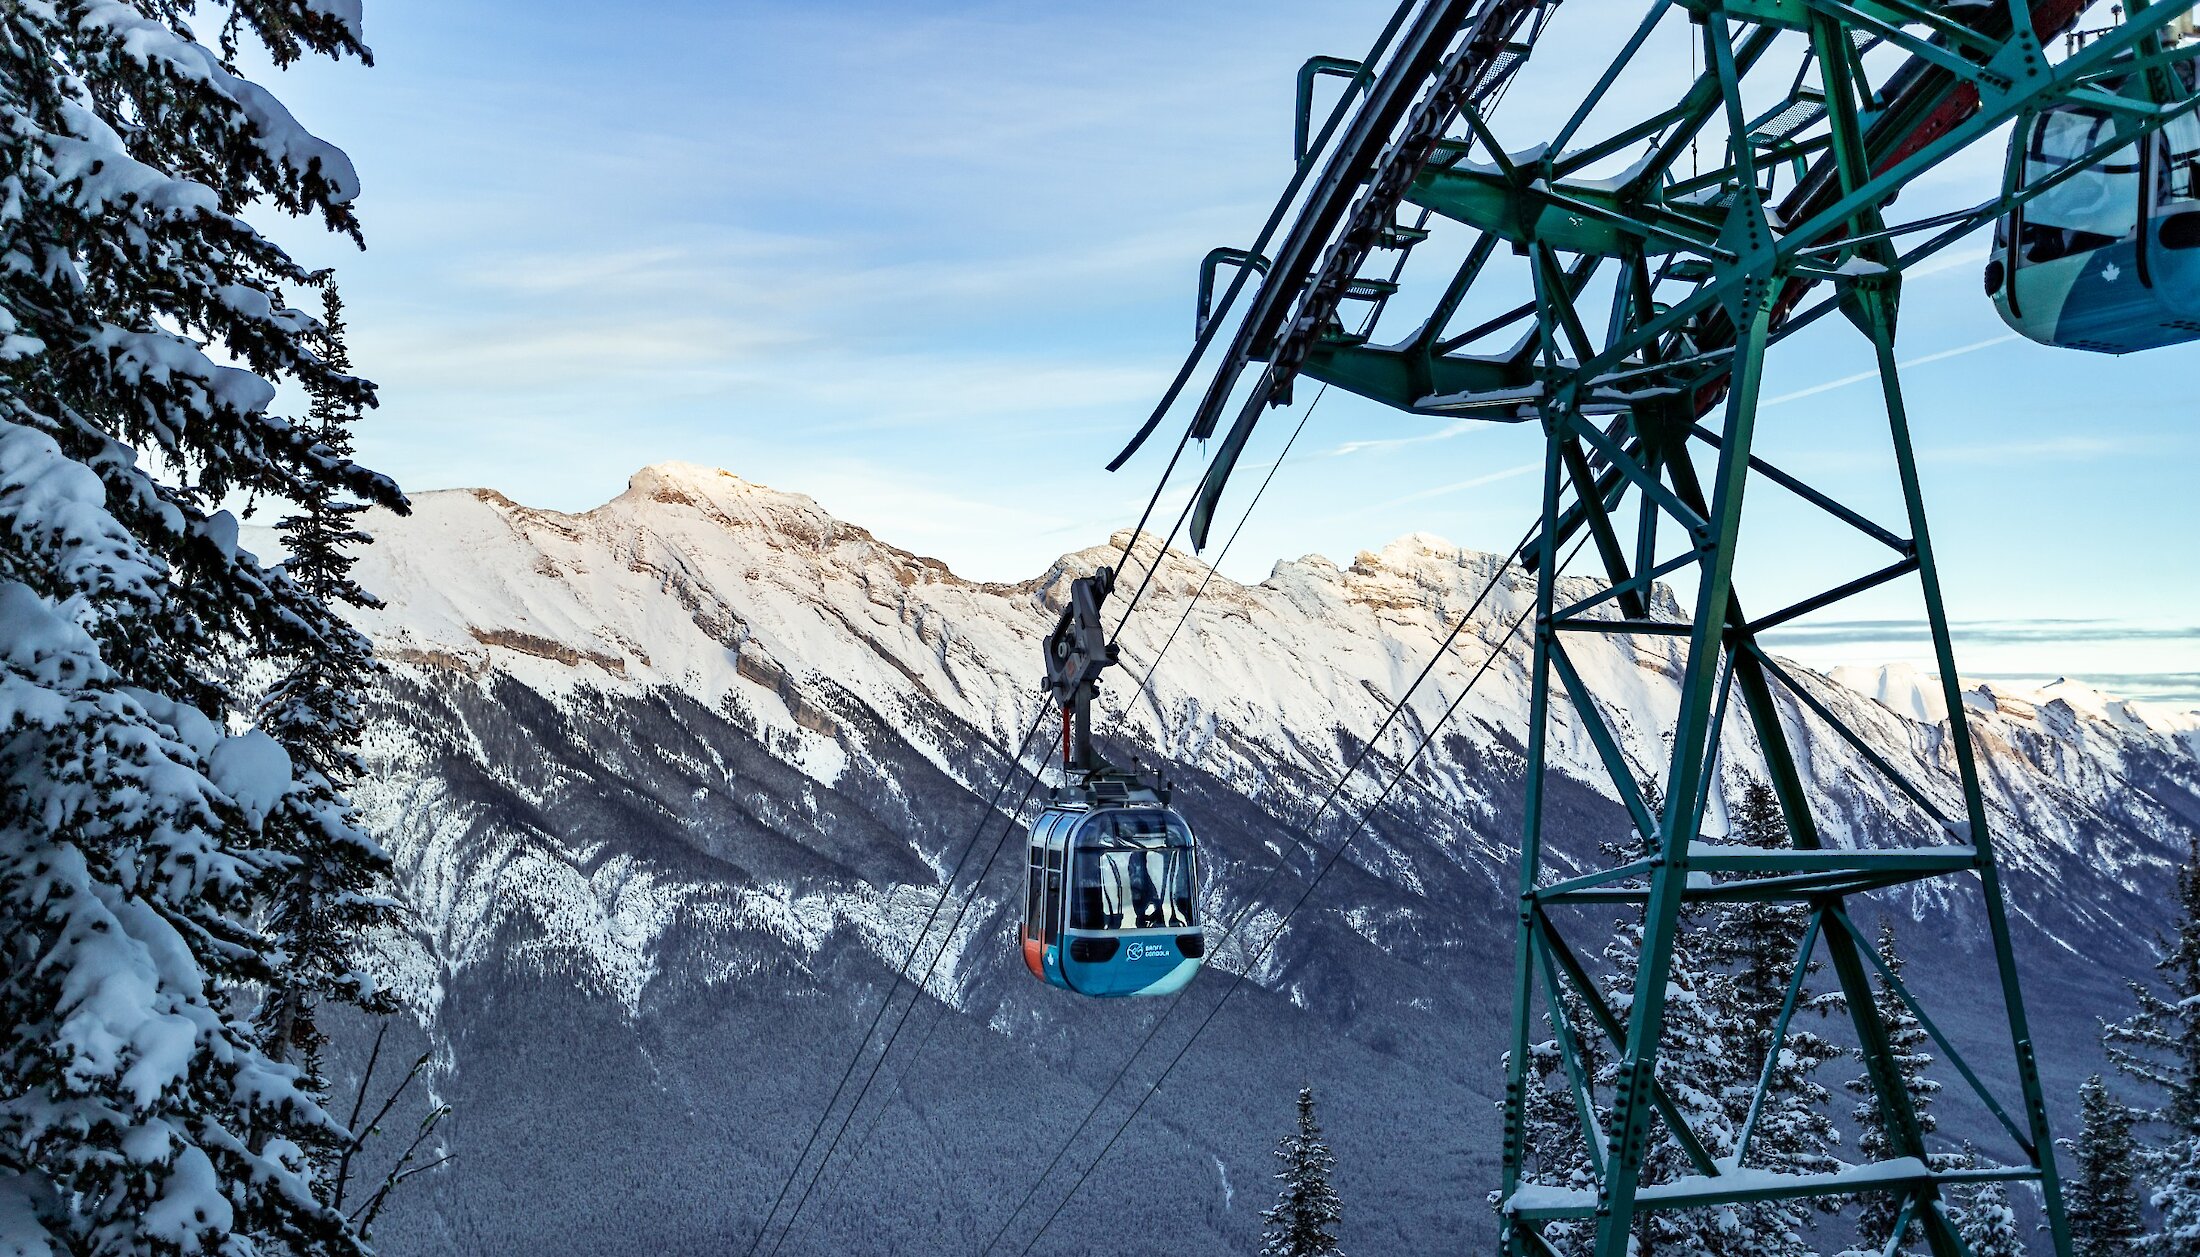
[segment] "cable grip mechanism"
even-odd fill
[[[1118,646],[1110,641],[1100,611],[1115,585],[1115,571],[1104,565],[1071,583],[1069,597],[1043,647],[1048,694],[1063,712],[1062,763],[1073,789],[1099,803],[1146,798],[1166,804],[1170,791],[1166,783],[1156,787],[1134,770],[1121,769],[1101,758],[1092,741],[1092,703],[1105,670],[1117,662]]]

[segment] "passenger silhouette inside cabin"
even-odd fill
[[[1168,824],[1159,809],[1135,809],[1096,818],[1078,838],[1072,928],[1118,930],[1145,928],[1184,928],[1196,924],[1195,892],[1189,835]]]

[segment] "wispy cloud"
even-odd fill
[[[1937,463],[1988,466],[2056,460],[2070,461],[2094,459],[2131,451],[2134,447],[2133,441],[2123,438],[2073,435],[2060,437],[1925,448],[1919,451],[1920,460]]]
[[[2127,673],[2088,671],[2074,678],[2116,697],[2167,703],[2200,703],[2200,672]],[[1965,679],[2018,681],[2037,683],[2055,678],[2037,673],[1966,672]]]
[[[2036,684],[2062,676],[2078,679],[2119,697],[2164,701],[2200,700],[2200,674],[2192,671],[2200,624],[2092,618],[1959,619],[1950,625],[1963,678],[2017,681]],[[1931,672],[1934,667],[1928,624],[1922,619],[1857,619],[1791,624],[1765,634],[1768,646],[1822,668],[1848,663],[1905,662]]]
[[[303,67],[286,79],[284,98],[350,148],[366,179],[369,253],[312,245],[301,256],[340,267],[351,306],[355,361],[383,385],[384,406],[359,433],[369,457],[415,487],[490,483],[530,502],[583,508],[611,496],[640,463],[682,457],[828,497],[835,510],[975,572],[1024,576],[1064,549],[1126,526],[1144,505],[1169,441],[1117,478],[1097,469],[1151,405],[1189,340],[1194,267],[1210,246],[1247,243],[1288,174],[1287,118],[1273,93],[1311,49],[1365,46],[1366,14],[1312,0],[1230,5],[1025,6],[957,1],[865,7],[856,27],[844,5],[714,5],[695,0],[596,11],[562,8],[553,23],[508,0],[473,6],[396,6],[377,19],[373,73]],[[2184,440],[2173,371],[2018,346],[1931,376],[1964,392],[1916,415],[1938,509],[1975,523],[2022,492],[2025,515],[2055,524],[2037,559],[2058,599],[2132,581],[2125,568],[2069,560],[2092,502],[2082,493],[2033,492],[2066,462],[2104,467],[2142,441]],[[1277,554],[1347,553],[1432,523],[1502,545],[1533,502],[1530,434],[1459,418],[1374,417],[1329,429],[1340,396],[1302,442],[1262,504],[1233,557],[1252,567]],[[1976,236],[1909,273],[1904,325],[1960,344],[1907,362],[1926,369],[2008,340],[1970,277],[1983,257]],[[1821,471],[1869,457],[1869,434],[1821,419],[1815,398],[1863,399],[1873,377],[1861,373],[1772,398]],[[2193,531],[2188,458],[2118,462],[2120,502],[2158,536]],[[1536,91],[1514,93],[1498,125],[1521,144],[1547,135],[1577,103],[1591,59],[1545,66]],[[1623,82],[1589,131],[1669,102],[1689,29],[1675,14],[1640,82]],[[1989,142],[1904,195],[1918,213],[1973,203],[2001,157]],[[2189,599],[2191,560],[2161,548],[2149,606]],[[1863,363],[1784,346],[1782,388]],[[1281,416],[1239,470],[1218,529],[1249,501]],[[1609,48],[1628,35],[1584,9],[1558,17]],[[1166,531],[1196,470],[1188,456],[1155,520]],[[1431,283],[1441,250],[1417,253],[1407,284]],[[1502,257],[1487,274],[1518,288],[1524,272]]]

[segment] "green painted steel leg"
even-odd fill
[[[1520,866],[1512,1036],[1505,1097],[1501,1200],[1508,1200],[1519,1187],[1526,1152],[1524,1135],[1528,1052],[1533,1019],[1534,891],[1540,878],[1541,826],[1551,678],[1552,614],[1555,608],[1558,546],[1549,543],[1541,548],[1538,564],[1537,596]],[[1554,537],[1560,514],[1561,433],[1556,425],[1548,426],[1542,510],[1544,536]],[[1503,1221],[1503,1249],[1507,1257],[1524,1257],[1528,1250],[1522,1223]]]
[[[1900,278],[1891,275],[1861,287],[1850,307],[1852,316],[1873,341],[1908,518],[1918,555],[1921,587],[1950,725],[1951,745],[1965,799],[1968,841],[1979,852],[1979,872],[2007,1017],[2050,1231],[2057,1257],[2071,1257],[2068,1226],[2037,1062],[2034,1053],[1978,771],[1931,542],[1894,349]]]
[[[1865,960],[1856,948],[1868,945],[1843,930],[1828,927],[1823,938],[1848,1007],[1894,1155],[1922,1157],[1924,1151],[1911,1098],[1901,1082],[1871,991]],[[1745,646],[1755,640],[1730,588],[1725,621],[1734,637],[1736,682],[1758,735],[1773,789],[1780,802],[1793,844],[1799,848],[1819,849],[1821,842],[1786,733],[1758,658]],[[1673,456],[1670,466],[1679,496],[1702,510],[1702,491],[1695,481],[1693,466],[1683,448]],[[1937,1257],[1952,1257],[1953,1235],[1928,1234]]]
[[[1598,1199],[1596,1257],[1626,1257],[1649,1126],[1649,1085],[1654,1077],[1673,945],[1688,874],[1688,846],[1702,827],[1696,802],[1707,759],[1707,734],[1721,656],[1724,623],[1748,470],[1748,456],[1770,322],[1769,292],[1762,284],[1751,286],[1748,312],[1736,353],[1706,556],[1700,571],[1694,624],[1669,772],[1658,862],[1651,875],[1643,939],[1613,1114],[1615,1148]]]

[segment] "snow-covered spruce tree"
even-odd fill
[[[2137,1185],[2137,1148],[2132,1134],[2132,1112],[2110,1093],[2102,1077],[2096,1073],[2080,1086],[2080,1129],[2074,1146],[2075,1164],[2064,1194],[2075,1257],[2111,1257],[2136,1251],[2144,1230]]]
[[[328,1099],[320,1058],[326,1039],[316,1012],[322,1000],[336,1000],[377,1012],[388,1011],[388,999],[356,965],[362,939],[369,930],[392,922],[395,907],[381,892],[388,870],[387,855],[360,830],[343,793],[364,771],[356,750],[363,727],[363,695],[379,668],[367,637],[347,624],[331,621],[316,650],[283,660],[287,669],[262,700],[259,722],[294,762],[297,784],[267,821],[267,847],[285,857],[265,917],[265,929],[287,958],[270,982],[256,1018],[271,1057],[298,1063],[316,1100]],[[354,548],[372,540],[355,525],[365,506],[333,483],[327,483],[277,526],[286,543],[285,574],[324,606],[377,607],[381,603],[350,578]],[[308,383],[311,406],[305,431],[324,451],[343,460],[352,456],[352,427],[361,415],[360,401],[329,378]],[[339,293],[332,278],[324,283],[321,329],[315,340],[323,364],[346,377],[351,370]],[[325,1140],[307,1145],[323,1175],[334,1168],[339,1148]]]
[[[1596,1184],[1585,1140],[1588,1136],[1557,1037],[1529,1045],[1523,1109],[1524,1183],[1575,1191],[1594,1191]],[[1584,1059],[1579,1063],[1585,1078],[1597,1078],[1602,1066],[1601,1033],[1590,1019],[1585,1005],[1568,994],[1564,1014]],[[1558,1220],[1547,1223],[1542,1233],[1546,1243],[1563,1255],[1586,1251],[1593,1239],[1593,1228],[1577,1221]],[[1604,1106],[1596,1104],[1591,1113],[1600,1131],[1608,1125],[1609,1115]],[[1556,1029],[1552,1011],[1546,1009],[1546,1023]],[[1490,1203],[1502,1207],[1503,1201],[1493,1191]],[[1510,1052],[1501,1061],[1509,1071]]]
[[[1748,1166],[1782,1173],[1807,1174],[1837,1171],[1840,1136],[1828,1113],[1832,1093],[1816,1078],[1820,1066],[1842,1054],[1836,1044],[1805,1026],[1802,1017],[1841,1005],[1839,995],[1815,996],[1806,987],[1798,994],[1797,1011],[1772,1066],[1764,1103],[1748,1149]],[[1730,1016],[1752,1069],[1763,1070],[1806,927],[1803,906],[1789,903],[1736,902],[1721,909],[1711,936],[1714,957],[1732,969]],[[1735,843],[1769,849],[1788,846],[1789,836],[1777,795],[1764,781],[1750,778],[1730,812]],[[1750,1077],[1728,1103],[1737,1123],[1744,1121],[1759,1077]]]
[[[2135,1252],[2187,1257],[2200,1252],[2200,1141],[2188,1136],[2145,1147],[2142,1164],[2148,1176],[2149,1200],[2159,1215],[2154,1229],[2144,1235]]]
[[[1279,1141],[1275,1154],[1283,1167],[1274,1177],[1283,1184],[1275,1206],[1263,1214],[1265,1226],[1261,1257],[1341,1257],[1336,1231],[1341,1215],[1341,1201],[1331,1181],[1335,1162],[1316,1121],[1312,1088],[1303,1088],[1297,1100],[1297,1129]]]
[[[1733,1110],[1733,1098],[1755,1081],[1739,1047],[1741,1036],[1730,1015],[1733,978],[1708,960],[1702,921],[1684,918],[1674,940],[1656,1074],[1693,1132],[1713,1159],[1732,1156],[1742,1120]],[[1720,1211],[1662,1211],[1637,1216],[1637,1251],[1685,1257],[1765,1257],[1810,1251],[1799,1236],[1799,1210],[1789,1202],[1773,1201]],[[1640,924],[1627,924],[1606,948],[1606,1000],[1618,1009],[1631,1005],[1644,931]],[[1668,1182],[1699,1173],[1683,1148],[1657,1120],[1645,1150],[1641,1180],[1645,1185]],[[1611,1095],[1624,1062],[1612,1059],[1599,1071],[1600,1090]]]
[[[2196,842],[2177,874],[2177,891],[2180,915],[2175,939],[2169,940],[2156,966],[2160,992],[2141,981],[2130,984],[2139,1011],[2126,1020],[2103,1028],[2111,1063],[2151,1094],[2152,1106],[2134,1106],[2134,1116],[2146,1133],[2136,1159],[2151,1202],[2160,1215],[2158,1230],[2143,1241],[2142,1251],[2186,1257],[2200,1256],[2200,842]]]
[[[1897,1072],[1912,1101],[1921,1133],[1931,1133],[1937,1124],[1929,1106],[1940,1085],[1924,1074],[1935,1058],[1923,1048],[1930,1035],[1895,992],[1883,981],[1875,981],[1874,1001],[1889,1042]],[[1860,1129],[1857,1148],[1866,1161],[1884,1161],[1892,1155],[1892,1144],[1883,1126],[1868,1073],[1846,1081],[1845,1087],[1861,1099],[1851,1112]],[[1900,1210],[1899,1202],[1887,1192],[1859,1196],[1858,1232],[1868,1250],[1883,1251],[1891,1240]],[[1877,951],[1889,970],[1899,976],[1904,966],[1891,923],[1882,922],[1877,942]],[[1906,1246],[1922,1233],[1914,1221],[1902,1240]]]
[[[1675,936],[1657,1075],[1712,1158],[1733,1156],[1762,1059],[1745,1047],[1761,1029],[1742,1025],[1737,1012],[1743,1006],[1721,913],[1685,912]],[[1636,1223],[1636,1251],[1702,1257],[1781,1257],[1813,1251],[1804,1234],[1808,1221],[1805,1207],[1789,1201],[1764,1201],[1713,1213],[1674,1211],[1642,1215]],[[1582,1189],[1594,1185],[1575,1106],[1565,1088],[1555,1041],[1532,1048],[1526,1128],[1533,1182]],[[1808,1131],[1820,1129],[1800,1083],[1817,1064],[1796,1059],[1791,1065],[1781,1103],[1762,1115],[1752,1141],[1751,1166],[1796,1170]],[[1639,921],[1624,925],[1605,951],[1605,1000],[1617,1009],[1631,1005],[1644,928]],[[1656,1184],[1695,1174],[1698,1168],[1669,1133],[1653,1133],[1644,1157],[1643,1183]],[[1543,1233],[1557,1252],[1586,1252],[1593,1235],[1585,1224],[1553,1223]],[[1607,860],[1616,864],[1641,857],[1649,845],[1631,829],[1623,839],[1602,845]],[[1611,1095],[1622,1062],[1591,1055],[1600,1094]],[[1655,782],[1646,778],[1639,788],[1654,815],[1663,804]],[[1772,1015],[1786,992],[1783,977]],[[1779,963],[1784,974],[1795,944]],[[1587,1023],[1575,1019],[1577,1035]]]
[[[1551,1009],[1544,1016],[1555,1037],[1529,1045],[1523,1109],[1524,1186],[1594,1192],[1596,1183],[1578,1103],[1574,1099]],[[1595,1086],[1609,1089],[1613,1076],[1612,1062],[1605,1058],[1603,1033],[1590,1018],[1587,1005],[1569,991],[1565,993],[1565,1014],[1581,1054],[1583,1075]],[[1588,1253],[1594,1242],[1594,1223],[1559,1220],[1547,1223],[1540,1233],[1548,1247],[1568,1257]],[[1617,839],[1600,842],[1600,850],[1609,864],[1624,864],[1640,858],[1650,849],[1647,840],[1631,826]],[[1653,776],[1638,777],[1638,788],[1653,818],[1662,811],[1662,792]],[[1609,1127],[1609,1111],[1601,1102],[1591,1110],[1601,1132]],[[1509,1050],[1499,1059],[1508,1076],[1511,1062]],[[1621,953],[1631,961],[1637,949],[1629,946]],[[1492,1192],[1491,1205],[1501,1208],[1504,1202]]]
[[[1761,1054],[1783,1004],[1795,954],[1806,927],[1800,904],[1734,903],[1720,913],[1723,958],[1734,963],[1737,1012],[1749,1019],[1748,1030],[1757,1036],[1756,1050]],[[1788,846],[1788,829],[1775,792],[1762,779],[1746,778],[1738,798],[1730,807],[1732,842],[1768,850]]]
[[[1959,1192],[1952,1204],[1952,1220],[1971,1257],[2024,1257],[2027,1251],[2023,1236],[2009,1202],[2005,1185],[1998,1182],[1985,1182]],[[1958,1162],[1963,1169],[1976,1169],[1980,1163],[1975,1151],[1967,1144]]]
[[[293,860],[269,848],[268,817],[293,806],[294,764],[266,731],[228,732],[248,714],[226,681],[237,658],[320,658],[343,641],[328,608],[295,581],[237,549],[236,520],[216,506],[231,492],[307,503],[342,491],[400,508],[397,490],[267,410],[286,378],[364,403],[370,386],[334,373],[313,351],[314,320],[284,303],[282,289],[311,278],[239,216],[256,205],[312,216],[355,238],[354,175],[341,152],[306,133],[274,97],[235,72],[234,47],[257,37],[280,64],[308,53],[365,58],[354,1],[237,0],[223,10],[221,47],[207,48],[188,31],[189,0],[15,0],[0,4],[0,940],[0,1022],[0,1235],[19,1253],[356,1253],[360,1246],[340,1216],[316,1199],[304,1143],[329,1136],[334,1125],[289,1067],[269,1059],[247,1019],[246,992],[281,980],[289,959],[250,924]],[[351,829],[339,807],[315,816],[326,835]]]

